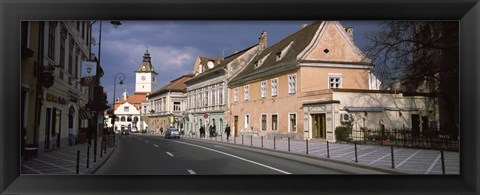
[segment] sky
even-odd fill
[[[225,57],[254,45],[258,43],[258,38],[263,31],[268,32],[267,46],[272,45],[289,35],[299,30],[303,24],[309,24],[314,21],[133,21],[121,21],[122,25],[115,28],[107,21],[102,21],[101,46],[101,65],[104,71],[104,75],[101,79],[101,83],[108,95],[107,101],[111,104],[114,85],[114,76],[118,73],[123,73],[126,77],[123,85],[119,85],[117,76],[116,97],[119,98],[125,90],[132,96],[135,89],[135,71],[140,65],[147,47],[155,70],[158,74],[156,90],[182,75],[192,72],[194,63],[197,56],[208,57]],[[349,26],[353,27],[354,41],[362,51],[370,43],[365,35],[377,32],[381,29],[381,21],[339,21],[345,27]],[[91,49],[98,57],[99,21],[93,27],[92,37],[96,40],[97,44]]]

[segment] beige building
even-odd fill
[[[88,101],[89,88],[80,85],[81,63],[89,58],[90,53],[89,46],[91,34],[91,24],[87,21],[51,21],[46,22],[32,21],[22,23],[22,121],[26,134],[26,144],[37,144],[39,153],[77,143],[82,134],[88,126],[89,113],[85,111],[85,106]]]
[[[142,102],[142,118],[147,121],[149,131],[153,131],[155,133],[160,133],[160,128],[164,131],[170,127],[176,128],[183,131],[183,113],[186,108],[186,94],[185,96],[186,86],[185,81],[193,77],[193,74],[186,74],[188,75],[183,75],[167,84],[158,90],[148,95],[146,101]]]
[[[333,140],[334,136],[332,131],[318,125],[315,131],[308,125],[312,120],[321,123],[334,120],[335,116],[330,116],[326,113],[315,115],[304,111],[305,104],[316,102],[323,104],[330,104],[336,101],[331,98],[331,90],[324,90],[337,88],[366,90],[374,89],[371,71],[373,65],[353,42],[352,29],[342,27],[338,21],[324,21],[312,23],[264,50],[253,59],[242,72],[229,83],[231,107],[233,129],[235,133],[252,133],[256,135],[275,136],[287,136],[297,138],[320,138]]]

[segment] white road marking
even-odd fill
[[[70,171],[75,173],[76,171],[77,170],[68,169],[64,167],[53,164],[42,160],[37,159],[33,159],[33,160],[41,162],[46,164],[60,168],[66,170]]]
[[[24,167],[35,172],[39,174],[44,174],[44,173],[40,171],[26,165],[21,165]]]
[[[192,170],[188,170],[189,173],[193,175],[197,174]]]
[[[402,165],[413,157],[421,151],[422,150],[419,150],[413,154],[403,161],[394,167],[396,168],[400,167]]]
[[[227,153],[213,149],[202,146],[197,145],[183,142],[178,141],[174,141],[178,143],[179,143],[193,146],[201,148],[215,152],[222,154],[242,160],[254,164],[265,167],[266,168],[270,169],[286,174],[291,174],[291,173],[275,168],[267,165],[250,160],[240,157]]]
[[[169,152],[165,152],[172,157],[175,156]]]
[[[369,165],[374,164],[376,162],[386,157],[392,155],[389,153],[385,155],[380,158],[378,158],[377,160],[370,162],[372,163],[366,164]],[[395,151],[394,152],[394,153],[402,150],[403,149],[399,149]]]
[[[432,164],[430,166],[425,173],[426,174],[430,173],[433,168],[441,157],[441,154],[439,154]]]
[[[152,144],[156,147],[160,147],[158,145],[154,144]]]

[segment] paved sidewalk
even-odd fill
[[[369,167],[409,174],[442,174],[442,163],[440,150],[432,150],[409,148],[393,147],[393,156],[394,168],[392,168],[391,146],[371,145],[363,145],[357,144],[357,162],[355,162],[355,145],[343,143],[328,143],[329,157],[327,153],[327,142],[323,140],[316,140],[314,139],[308,140],[308,155],[307,152],[307,142],[303,140],[290,140],[290,150],[288,144],[288,138],[267,139],[263,138],[263,147],[262,144],[262,138],[248,135],[243,135],[243,145],[248,146],[293,153],[301,155],[305,155],[322,159],[327,159]],[[445,174],[459,174],[460,170],[460,159],[459,152],[444,151],[444,162]],[[215,137],[207,137],[202,139],[220,142],[227,142],[225,134]],[[228,143],[233,144],[242,145],[242,138],[240,134],[234,141],[231,136]],[[195,139],[199,139],[198,136],[192,136],[188,135],[184,137]]]
[[[88,143],[80,144],[58,148],[58,149],[39,154],[31,159],[27,160],[22,160],[21,165],[21,174],[37,174],[60,175],[76,175],[77,159],[77,150],[80,151],[79,166],[79,174],[92,174],[108,159],[115,149],[115,147],[107,147],[106,153],[100,154],[101,148],[101,138],[98,139],[97,146],[97,150],[96,163],[94,160],[93,140],[90,148],[89,163],[88,162],[89,167],[87,169],[87,153]]]

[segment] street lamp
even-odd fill
[[[96,94],[96,88],[101,89],[100,87],[100,83],[99,79],[103,74],[103,70],[101,74],[99,74],[101,68],[100,63],[101,65],[101,49],[102,29],[102,21],[100,21],[99,24],[99,33],[98,52],[97,65],[97,69],[95,77],[94,94],[93,92],[92,99],[92,100],[95,105],[98,101],[98,96],[101,94]],[[98,108],[94,109],[94,116],[92,122],[93,126],[94,146],[94,162],[96,162],[97,147],[98,129],[98,112],[101,111]],[[111,24],[112,24],[114,28],[115,28],[122,24],[118,21],[112,21]],[[95,21],[90,24],[90,26],[94,26],[92,25],[97,21]],[[90,30],[92,29],[91,27]],[[90,51],[91,53],[91,48]]]
[[[112,130],[115,130],[115,122],[116,118],[115,111],[115,100],[116,90],[117,76],[119,76],[119,84],[122,85],[123,85],[123,81],[125,80],[126,76],[122,73],[117,73],[114,77],[114,89],[113,93],[112,110]]]

